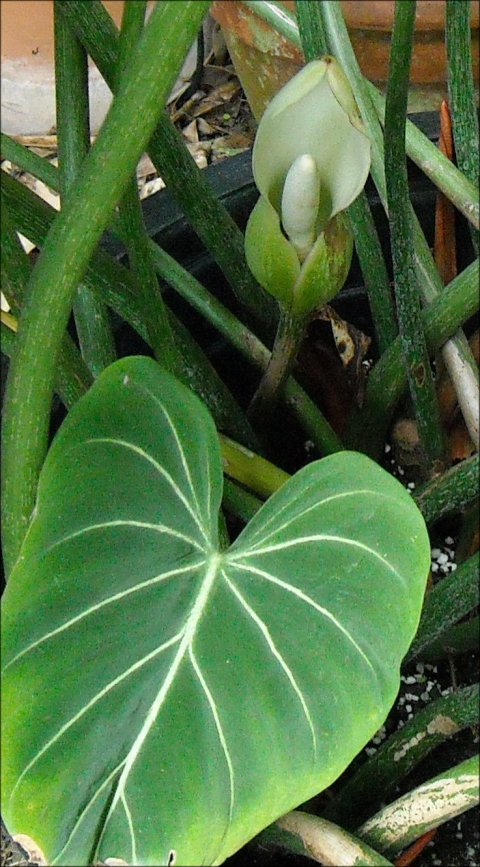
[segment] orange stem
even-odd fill
[[[448,284],[457,274],[455,226],[455,208],[440,191],[437,195],[435,218],[435,232],[434,257],[444,284]],[[439,149],[449,159],[453,161],[454,155],[454,148],[451,117],[447,101],[443,99],[440,111],[440,126]]]
[[[438,829],[434,828],[424,834],[402,853],[394,862],[395,867],[409,867],[413,862],[421,853],[429,842],[433,839]]]

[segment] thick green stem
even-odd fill
[[[86,392],[93,382],[93,378],[74,343],[65,337],[61,349],[54,382],[54,390],[66,408],[70,409]],[[11,358],[15,350],[16,339],[15,335],[18,325],[17,320],[12,317],[8,323],[2,311],[2,352]]]
[[[374,222],[366,193],[362,192],[348,209],[348,214],[355,242],[356,251],[359,259],[364,283],[367,294],[373,323],[377,339],[379,354],[383,354],[397,337],[398,331],[389,277],[376,227]]]
[[[81,44],[54,4],[55,59],[56,117],[60,187],[62,206],[74,185],[90,145],[87,56]],[[84,285],[79,285],[73,307],[75,324],[82,355],[93,375],[97,376],[103,369],[115,360],[116,354],[107,310],[100,298]]]
[[[478,190],[479,178],[479,161],[480,157],[478,117],[473,74],[470,21],[472,6],[470,0],[447,0],[446,9],[446,43],[448,67],[447,72],[448,89],[457,163],[460,169]],[[479,235],[478,228],[471,233],[477,256],[479,252]]]
[[[390,422],[393,411],[404,390],[406,379],[406,375],[402,360],[400,341],[398,337],[376,364],[369,375],[365,402],[361,411],[356,411],[352,414],[346,439],[349,447],[359,449],[378,459],[383,445],[386,430]],[[478,293],[479,263],[477,259],[450,283],[439,296],[423,310],[422,317],[425,333],[431,357],[436,353],[458,327],[478,310]]]
[[[18,327],[18,316],[22,308],[26,287],[31,275],[32,265],[19,240],[6,197],[4,188],[2,188],[1,203],[1,244],[2,248],[1,265],[2,290],[10,306],[12,314],[9,327],[16,332]],[[76,345],[68,333],[64,333],[61,343],[58,368],[56,372],[56,390],[66,406],[71,406],[92,383],[93,378]],[[5,343],[2,342],[2,350],[11,358],[15,341],[12,330],[2,327],[2,335],[5,335]]]
[[[414,33],[416,0],[404,0],[396,3],[391,48],[389,74],[387,86],[385,120],[385,169],[395,289],[402,353],[415,414],[420,442],[425,461],[427,472],[431,475],[439,472],[444,464],[444,445],[438,403],[432,376],[421,316],[420,296],[412,247],[412,231],[405,148],[405,120],[406,116],[410,65]]]
[[[58,190],[58,169],[45,158],[43,158],[33,151],[17,142],[4,133],[1,133],[1,152],[2,160],[7,159],[23,171],[31,174],[35,177],[42,181],[53,190]]]
[[[174,126],[165,112],[157,118],[158,124],[148,146],[149,154],[160,175],[177,200],[183,212],[225,275],[238,299],[253,315],[255,319],[264,323],[270,323],[275,312],[273,301],[258,285],[246,265],[243,234],[227,211],[217,199],[208,183],[185,146],[181,135]],[[99,0],[58,0],[60,7],[110,87],[113,88],[118,52],[118,33],[110,17]]]
[[[477,553],[463,563],[450,575],[442,579],[426,596],[419,627],[413,643],[406,657],[406,663],[421,656],[428,647],[443,636],[445,632],[459,620],[479,605],[479,561]]]
[[[387,855],[393,855],[407,846],[423,834],[478,804],[479,798],[478,756],[474,756],[432,779],[387,806],[357,829],[356,833],[370,845],[376,847]]]
[[[262,501],[249,492],[245,490],[238,484],[234,482],[229,478],[225,476],[222,505],[225,510],[241,520],[244,524],[248,523],[262,505]]]
[[[452,467],[445,473],[429,482],[415,491],[415,499],[424,516],[426,523],[430,524],[437,521],[445,515],[463,508],[471,503],[478,497],[479,463],[479,455],[477,454]]]
[[[208,5],[201,0],[179,4],[165,0],[154,9],[128,67],[128,73],[113,103],[95,144],[86,157],[75,187],[55,221],[31,278],[19,330],[17,348],[10,367],[4,414],[3,435],[3,545],[6,574],[10,571],[17,557],[34,508],[38,477],[47,447],[50,403],[59,348],[77,286],[84,274],[92,253],[111,217],[114,207],[121,195],[152,133],[160,111]]]
[[[319,6],[316,0],[303,0],[296,8],[296,15],[302,50],[307,63],[328,53],[328,42],[326,38]]]
[[[480,631],[479,622],[479,616],[477,615],[467,620],[452,626],[442,634],[441,638],[434,641],[423,651],[422,658],[425,662],[434,663],[452,656],[470,653],[473,654],[478,654],[478,647]]]
[[[298,855],[302,855],[322,865],[355,865],[355,867],[381,867],[392,864],[366,843],[329,821],[315,815],[295,810],[278,819],[276,823],[263,831],[257,839],[260,844],[269,848],[282,849]]]
[[[348,827],[353,827],[371,813],[373,807],[392,795],[397,787],[414,768],[445,740],[461,730],[475,725],[478,718],[479,688],[477,684],[456,691],[433,702],[419,712],[400,729],[393,733],[360,767],[348,780],[324,811],[325,817]]]
[[[273,412],[282,394],[284,387],[297,355],[298,350],[304,337],[308,317],[293,314],[280,306],[280,315],[275,339],[268,365],[248,408],[247,417],[253,426],[261,431],[269,424]]]
[[[228,438],[222,436],[220,440],[224,473],[245,486],[252,489],[260,496],[266,498],[276,491],[291,477],[285,472],[272,463]]]
[[[480,219],[479,194],[475,185],[439,150],[437,146],[423,134],[414,123],[407,119],[406,128],[406,150],[408,155],[412,160],[437,187],[445,196],[466,218],[475,228],[479,229]],[[378,117],[382,124],[384,123],[385,107],[385,100],[383,96],[372,83],[365,78],[364,82]]]
[[[135,175],[127,186],[126,192],[119,206],[119,221],[122,228],[122,236],[126,249],[131,269],[137,277],[144,320],[146,324],[149,341],[156,358],[164,367],[184,381],[187,379],[182,358],[176,345],[168,317],[168,313],[161,294],[149,246],[149,239],[145,229],[142,209]],[[119,54],[116,74],[117,90],[121,80],[123,70],[127,67],[129,57],[142,33],[147,3],[143,1],[124,5],[119,44]]]

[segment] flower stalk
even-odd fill
[[[249,408],[249,419],[258,427],[265,425],[279,397],[301,342],[309,315],[332,299],[342,287],[348,273],[353,251],[353,239],[344,212],[364,188],[370,165],[370,143],[364,131],[348,81],[334,58],[328,55],[309,63],[277,93],[267,108],[259,124],[252,156],[253,173],[260,195],[248,222],[245,238],[246,259],[259,284],[279,301],[280,319],[269,366]],[[293,138],[290,131],[298,129],[298,137]]]

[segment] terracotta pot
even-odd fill
[[[221,25],[230,54],[253,112],[258,120],[274,93],[305,63],[302,53],[238,0],[215,0],[211,13]],[[411,72],[409,111],[436,110],[446,94],[446,61],[444,35],[445,0],[417,0],[416,32]],[[370,80],[383,89],[387,80],[391,30],[393,25],[394,3],[390,0],[371,2],[367,0],[342,0],[341,4],[357,58],[363,72]],[[479,23],[479,9],[477,3],[472,1],[472,48],[477,81],[479,54],[478,45]],[[282,0],[281,4],[294,12],[295,6],[293,0]]]
[[[0,6],[2,19],[1,38],[2,73],[2,130],[11,135],[42,135],[51,132],[55,124],[54,34],[53,29],[53,0],[1,0]],[[92,133],[98,129],[107,111],[111,98],[110,91],[95,66],[89,61],[89,78],[91,125]],[[123,0],[105,0],[104,5],[117,24],[121,21]]]

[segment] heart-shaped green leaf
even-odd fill
[[[36,513],[4,596],[3,811],[10,833],[26,833],[37,842],[51,864],[89,864],[115,856],[131,864],[218,864],[273,820],[332,783],[383,721],[399,688],[398,668],[417,626],[429,563],[429,544],[423,518],[403,488],[368,458],[346,451],[307,466],[266,503],[227,552],[218,547],[218,521],[222,487],[222,465],[214,423],[200,401],[150,359],[127,358],[109,367],[71,412],[53,444],[42,473]]]

